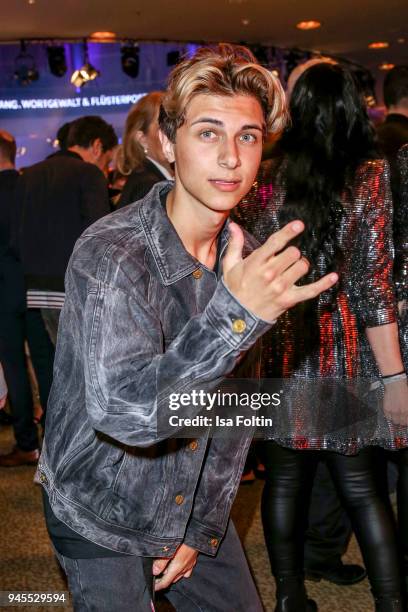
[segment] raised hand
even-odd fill
[[[305,225],[300,221],[293,221],[277,232],[269,237],[265,243],[243,260],[242,255],[244,237],[241,228],[232,221],[229,226],[230,232],[230,242],[223,261],[223,273],[226,286],[241,304],[261,319],[272,322],[287,310],[300,302],[314,298],[335,284],[338,279],[338,274],[332,273],[328,274],[317,281],[303,286],[296,286],[296,282],[309,271],[309,263],[302,255],[299,249],[293,246],[285,247],[292,239],[303,231]]]

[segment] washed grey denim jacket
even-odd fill
[[[54,514],[79,534],[100,545],[116,551],[145,556],[172,556],[182,541],[206,554],[215,554],[225,531],[250,442],[247,432],[229,439],[210,437],[208,431],[195,440],[169,438],[174,431],[158,424],[158,416],[168,411],[169,393],[188,392],[197,387],[212,387],[233,372],[243,351],[250,349],[270,325],[256,317],[239,303],[213,271],[202,265],[185,250],[161,203],[161,198],[172,186],[171,181],[157,184],[145,198],[98,221],[86,230],[76,244],[66,275],[66,297],[60,320],[53,381],[48,407],[45,440],[35,479],[46,488]],[[192,417],[198,414],[200,407],[189,405],[178,411],[179,416]],[[228,230],[225,225],[220,237],[221,255],[227,246]],[[248,233],[245,247],[247,254],[258,244]],[[246,325],[233,325],[240,318]]]

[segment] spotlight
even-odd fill
[[[86,83],[97,78],[101,74],[98,70],[90,64],[88,54],[88,49],[87,44],[88,43],[84,42],[84,62],[83,66],[79,70],[75,70],[71,77],[71,82],[74,86],[78,87],[82,87]]]
[[[48,62],[51,73],[55,76],[60,77],[64,76],[67,70],[67,67],[65,54],[65,50],[63,46],[52,46],[47,48]]]
[[[137,78],[139,71],[139,46],[135,43],[130,42],[123,45],[121,49],[121,63],[123,72],[132,78]]]
[[[39,73],[36,67],[34,57],[26,51],[26,45],[25,41],[21,41],[20,53],[18,55],[15,60],[15,64],[14,79],[21,85],[25,86],[39,79]]]
[[[167,53],[167,66],[169,67],[174,66],[178,64],[181,58],[181,56],[180,51],[176,50],[174,50]]]

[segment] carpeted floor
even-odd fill
[[[66,587],[57,563],[53,556],[46,532],[42,513],[40,489],[32,483],[34,468],[28,467],[0,469],[0,591],[10,590],[41,591],[64,591]],[[274,585],[270,573],[260,522],[259,505],[262,483],[258,481],[253,484],[241,486],[233,511],[233,516],[244,545],[256,582],[259,588],[266,612],[272,612],[274,608]],[[371,612],[373,607],[368,584],[366,580],[353,587],[338,587],[325,582],[315,583],[307,582],[308,593],[318,602],[320,612]],[[11,427],[0,427],[0,453],[9,451],[13,443]],[[361,562],[361,558],[356,544],[353,540],[345,560],[351,562]],[[46,612],[50,607],[19,607],[28,610],[34,609]],[[160,612],[172,609],[163,603],[158,606]],[[58,610],[73,610],[70,606],[52,608]],[[14,607],[0,607],[3,610],[14,611]],[[234,612],[226,604],[225,612]]]

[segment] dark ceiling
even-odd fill
[[[207,41],[240,41],[269,43],[279,46],[293,46],[341,55],[361,63],[375,71],[380,62],[408,63],[408,0],[340,0],[316,0],[307,2],[303,0],[118,0],[16,0],[9,1],[2,0],[0,4],[0,17],[2,25],[0,37],[3,41],[25,38],[80,38],[88,36],[95,31],[107,30],[115,32],[118,38],[130,38],[142,40]],[[298,21],[310,19],[319,20],[322,24],[321,29],[310,31],[298,31],[295,26]],[[389,43],[389,49],[372,51],[367,48],[370,42],[383,40]]]

